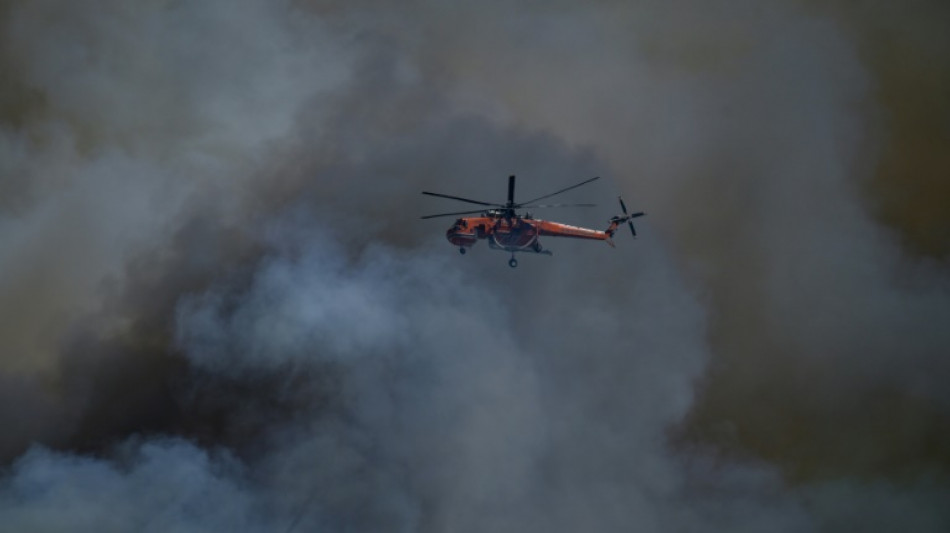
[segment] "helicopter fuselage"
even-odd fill
[[[471,247],[481,239],[487,240],[490,248],[513,252],[522,252],[545,253],[538,240],[542,236],[550,236],[609,241],[615,226],[602,231],[526,217],[514,216],[510,217],[500,216],[477,216],[460,218],[445,232],[447,239],[462,250]]]

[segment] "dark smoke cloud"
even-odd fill
[[[704,395],[684,429],[690,438],[716,441],[727,450],[764,456],[782,465],[788,475],[812,479],[845,474],[900,475],[936,470],[946,473],[948,441],[945,391],[948,303],[946,268],[941,260],[906,254],[902,243],[917,240],[907,223],[882,228],[875,216],[879,205],[898,205],[906,213],[935,220],[923,229],[940,234],[941,182],[908,170],[892,175],[885,190],[877,187],[895,146],[918,145],[935,162],[944,151],[916,141],[945,116],[940,105],[918,109],[934,99],[933,85],[907,86],[911,71],[937,82],[949,70],[931,62],[923,71],[911,66],[922,57],[948,57],[931,15],[940,20],[944,9],[926,10],[924,2],[901,14],[883,8],[857,14],[840,5],[830,15],[788,4],[744,6],[719,2],[684,10],[661,3],[624,7],[611,4],[600,10],[552,10],[540,18],[511,19],[490,26],[496,33],[490,44],[478,40],[485,27],[474,23],[439,51],[458,63],[458,76],[507,102],[506,111],[525,124],[546,126],[572,142],[590,144],[651,210],[651,219],[670,240],[674,253],[708,303],[711,345],[716,357],[703,387]],[[910,63],[883,53],[874,28],[889,28],[888,37],[922,52]],[[881,89],[896,83],[905,88],[911,112],[881,100]],[[899,431],[882,430],[881,421],[902,425]],[[907,181],[905,195],[891,193]],[[573,39],[555,38],[564,34],[567,26]],[[922,196],[917,205],[907,195]]]
[[[950,37],[944,29],[950,18],[950,5],[934,0],[919,0],[900,6],[875,3],[856,9],[839,2],[815,5],[814,9],[833,14],[854,36],[860,54],[875,76],[874,93],[887,129],[880,150],[880,161],[869,184],[873,211],[878,218],[899,230],[902,242],[910,252],[947,259],[950,240],[950,213],[942,199],[950,195],[950,185],[945,178],[950,169],[950,159],[945,148],[950,142],[950,101],[945,97],[950,89]]]
[[[945,530],[947,415],[948,278],[944,263],[907,254],[907,225],[880,225],[877,176],[914,124],[877,91],[890,71],[864,27],[916,28],[924,7],[890,23],[883,12],[855,16],[843,5],[825,13],[809,5],[704,3],[683,9],[661,3],[453,7],[419,1],[409,9],[368,3],[246,2],[103,4],[94,10],[55,2],[3,3],[0,157],[3,173],[0,227],[3,455],[10,467],[0,484],[2,522],[23,530],[400,530],[411,531],[742,530]],[[484,248],[462,258],[441,241],[442,225],[416,217],[453,207],[417,193],[433,189],[489,200],[501,198],[507,173],[519,174],[518,196],[540,194],[594,174],[609,178],[574,194],[581,200],[609,199],[619,191],[650,214],[636,243],[619,239],[617,251],[587,243],[549,241],[555,257],[526,257],[515,272]],[[558,219],[600,228],[610,206],[558,215]],[[913,44],[933,54],[940,41]]]

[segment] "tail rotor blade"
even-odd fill
[[[634,218],[640,217],[645,215],[645,213],[643,212],[637,212],[626,216],[627,217],[629,226],[634,237],[636,237],[636,233],[632,220]]]
[[[622,209],[623,213],[623,217],[617,217],[618,222],[626,221],[629,227],[634,238],[637,236],[636,231],[631,219],[643,216],[646,213],[642,212],[638,212],[631,214],[628,213],[627,208],[622,198],[623,197],[618,196],[618,200]]]
[[[509,176],[508,189],[508,205],[510,206],[514,205],[514,199],[515,179],[515,175]]]

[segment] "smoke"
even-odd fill
[[[893,153],[919,133],[880,90],[894,85],[892,63],[879,55],[872,28],[889,27],[898,38],[929,28],[925,3],[891,22],[881,13],[854,16],[844,5],[824,11],[791,3],[671,6],[661,3],[459,7],[419,1],[409,9],[368,3],[150,2],[131,7],[103,1],[95,10],[51,1],[2,4],[0,131],[0,320],[3,435],[0,450],[10,467],[0,484],[0,515],[21,530],[399,530],[412,531],[737,530],[945,530],[948,433],[946,379],[950,288],[941,255],[920,256],[920,227],[881,214],[881,175],[894,177]],[[636,242],[619,239],[616,251],[589,243],[549,241],[555,257],[524,257],[516,271],[486,248],[461,257],[442,241],[442,226],[417,216],[456,207],[418,194],[424,188],[495,202],[509,173],[518,174],[518,198],[537,196],[595,174],[609,178],[573,193],[579,200],[611,199],[617,192],[648,213]],[[605,227],[609,203],[588,212],[536,214],[592,227]],[[923,54],[936,53],[938,38],[912,42]]]
[[[843,475],[915,475],[935,468],[946,473],[948,441],[945,391],[948,302],[945,256],[940,255],[944,214],[939,150],[921,149],[923,158],[906,153],[906,146],[925,146],[946,134],[945,92],[938,92],[947,71],[944,37],[933,21],[946,19],[946,11],[923,2],[899,14],[883,8],[858,13],[840,4],[823,11],[785,3],[742,5],[718,2],[684,9],[659,3],[550,11],[537,18],[509,18],[493,27],[501,36],[480,47],[481,25],[470,24],[446,56],[470,58],[458,70],[465,83],[506,102],[505,111],[522,124],[547,127],[571,142],[593,146],[628,192],[646,205],[655,231],[662,233],[709,309],[710,346],[716,356],[702,387],[703,396],[683,429],[687,440],[712,441],[733,452],[768,457],[794,478],[821,479]],[[884,207],[894,226],[881,226],[880,205]],[[904,88],[898,103],[887,96],[897,87]],[[907,48],[918,52],[907,58],[892,55]],[[934,256],[917,255],[925,241]],[[924,58],[939,58],[939,62],[917,65]],[[913,171],[926,160],[927,173]]]
[[[214,275],[215,249],[240,247],[240,243],[206,244],[187,252],[192,268],[176,262],[169,252],[189,223],[204,214],[223,226],[239,213],[243,195],[271,140],[287,130],[302,104],[345,78],[344,53],[321,45],[326,36],[318,25],[305,35],[288,31],[294,19],[252,1],[228,6],[228,18],[220,19],[220,5],[187,6],[158,2],[131,8],[105,4],[95,11],[48,1],[7,7],[4,22],[4,71],[18,74],[4,85],[12,103],[5,111],[3,174],[3,193],[2,264],[0,326],[4,343],[3,372],[27,381],[36,396],[50,396],[62,404],[60,416],[37,416],[40,433],[9,435],[2,445],[7,456],[38,436],[47,441],[76,432],[77,419],[90,413],[81,404],[100,387],[87,378],[117,363],[136,375],[157,358],[141,356],[146,351],[162,359],[160,332],[142,332],[141,314],[168,313],[176,298],[176,285],[154,285],[148,298],[125,305],[126,286],[154,282],[136,278],[166,276],[159,269],[166,266],[192,271],[190,275]],[[127,352],[139,354],[98,366],[107,351]],[[113,349],[98,348],[99,339],[114,339],[132,336]],[[33,98],[16,98],[20,94],[39,94]]]
[[[241,467],[228,454],[211,455],[184,442],[175,440],[159,440],[139,445],[125,445],[119,462],[106,464],[90,458],[62,456],[43,450],[31,450],[13,465],[13,476],[4,487],[4,524],[14,530],[55,531],[127,531],[131,529],[143,531],[186,531],[226,529],[248,531],[263,531],[265,522],[252,493],[247,487],[233,482],[232,477],[240,477]]]

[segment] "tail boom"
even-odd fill
[[[593,240],[608,240],[610,236],[605,232],[592,229],[569,225],[556,222],[544,221],[539,221],[539,234],[543,236],[550,236],[574,238]]]

